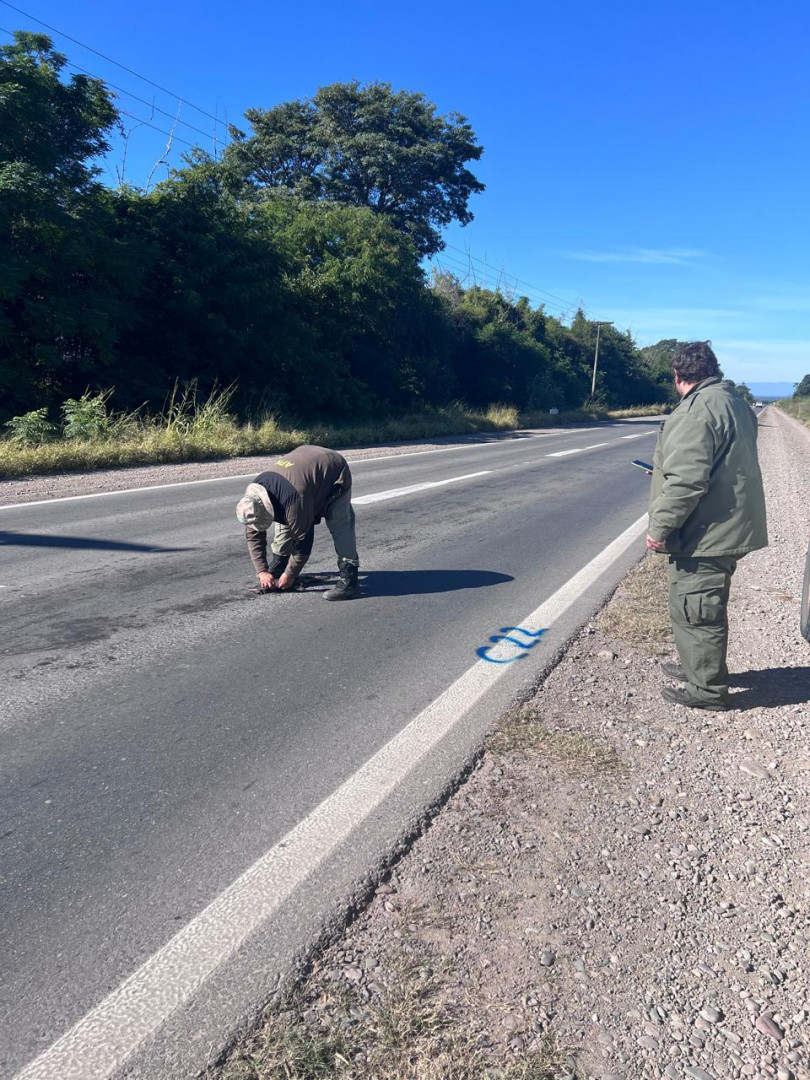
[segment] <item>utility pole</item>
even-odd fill
[[[613,325],[612,321],[596,322],[597,330],[594,361],[593,368],[592,383],[591,392],[591,398],[593,398],[595,394],[597,371],[599,351],[600,331],[602,325],[608,326]]]

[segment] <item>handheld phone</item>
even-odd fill
[[[632,465],[645,471],[649,473],[653,473],[653,465],[640,460],[633,460]]]

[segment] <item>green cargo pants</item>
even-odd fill
[[[728,625],[727,612],[731,578],[736,568],[737,557],[719,556],[711,558],[681,557],[672,554],[669,559],[669,605],[671,622],[676,646],[687,681],[687,689],[696,696],[709,700],[725,700],[728,695],[728,672],[727,665]]]
[[[323,519],[331,533],[339,565],[348,564],[359,566],[359,558],[357,553],[355,527],[355,515],[351,500],[352,492],[350,487],[328,502],[323,514]],[[292,541],[287,526],[276,523],[271,548],[274,555],[281,556],[288,555],[292,549]]]

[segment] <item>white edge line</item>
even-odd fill
[[[639,433],[619,437],[625,440],[631,439],[635,439],[640,437],[644,437],[656,433],[653,431],[647,431]]]
[[[512,667],[479,660],[337,789],[86,1016],[16,1075],[15,1080],[107,1080],[166,1020],[198,991],[213,971],[231,957],[248,939],[382,802],[411,771],[462,720],[472,706]],[[644,534],[648,523],[645,513],[557,591],[521,621],[520,625],[547,630],[570,609],[585,590]],[[495,659],[504,659],[515,647],[502,640],[490,651]]]

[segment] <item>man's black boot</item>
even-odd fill
[[[727,697],[712,699],[699,698],[684,687],[675,688],[666,686],[662,691],[662,697],[667,702],[681,705],[689,708],[713,711],[727,711],[730,707],[730,703]]]
[[[331,601],[356,599],[362,595],[358,582],[358,566],[344,562],[340,566],[340,577],[335,586],[324,594],[325,599]]]

